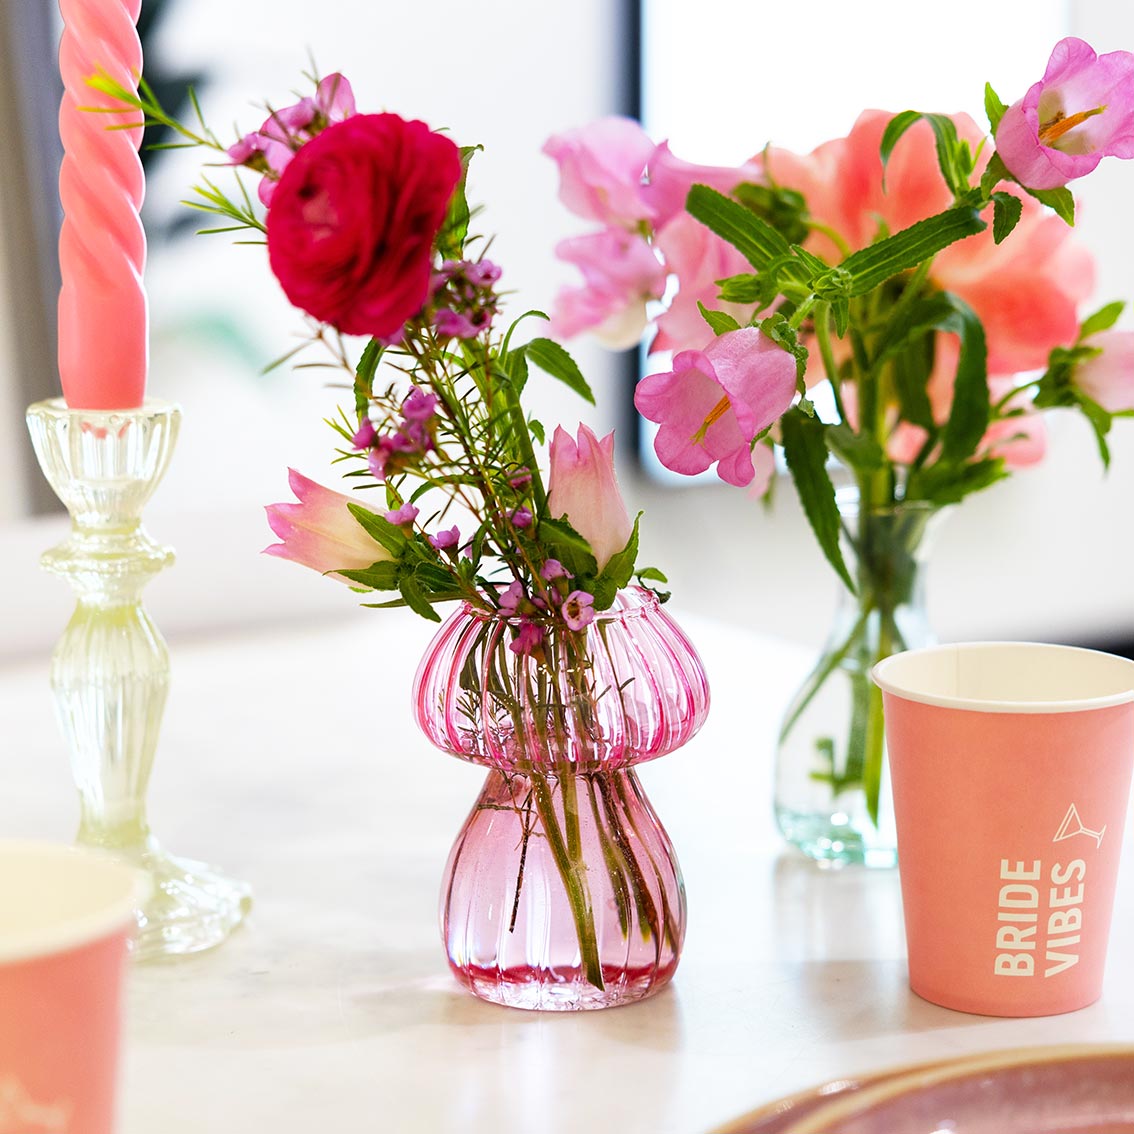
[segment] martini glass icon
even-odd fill
[[[1105,824],[1100,830],[1093,830],[1088,828],[1083,824],[1078,812],[1076,805],[1072,802],[1052,841],[1057,842],[1066,840],[1079,835],[1084,835],[1095,839],[1097,847],[1101,846],[1101,842],[1106,830]]]

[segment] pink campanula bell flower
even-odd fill
[[[385,548],[370,537],[347,508],[353,498],[328,489],[290,468],[289,485],[298,502],[273,504],[266,507],[269,525],[281,542],[264,548],[264,554],[287,559],[345,582],[350,581],[335,572],[340,569],[361,569],[392,558]]]
[[[600,441],[587,426],[580,424],[576,440],[560,427],[556,428],[549,448],[548,511],[553,518],[565,518],[589,544],[601,571],[613,556],[625,548],[633,529],[618,485],[613,463],[614,433],[610,433]]]
[[[557,338],[571,338],[585,330],[593,330],[600,341],[612,349],[626,349],[639,341],[647,323],[647,301],[661,299],[666,285],[666,270],[643,236],[615,227],[608,227],[600,231],[567,239],[556,245],[556,256],[579,267],[585,283],[581,288],[563,288],[557,298],[550,329]]]
[[[1110,413],[1134,411],[1134,331],[1109,330],[1095,335],[1086,340],[1085,345],[1101,349],[1101,353],[1077,365],[1074,378],[1075,384],[1092,399]]]
[[[636,121],[626,118],[611,116],[549,138],[542,150],[560,166],[560,200],[574,215],[606,225],[635,229],[640,221],[653,219],[653,211],[643,198],[642,187],[647,164],[655,149],[655,144]]]
[[[1086,41],[1069,36],[1055,46],[1042,79],[1004,113],[995,133],[996,149],[1007,168],[1023,185],[1039,190],[1058,188],[1093,171],[1104,156],[1134,158],[1134,54],[1122,50],[1098,56]]]
[[[686,475],[700,474],[716,462],[719,478],[738,487],[750,484],[756,475],[751,449],[754,438],[790,408],[796,392],[796,359],[752,326],[720,335],[702,351],[683,351],[674,358],[672,371],[651,375],[639,381],[634,402],[642,416],[661,425],[655,440],[655,450],[664,467]]]

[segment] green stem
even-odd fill
[[[565,888],[575,924],[583,967],[588,982],[601,991],[605,988],[597,942],[597,935],[591,898],[585,879],[585,864],[577,850],[573,856],[567,845],[556,814],[552,792],[545,775],[541,772],[533,770],[530,774],[535,796],[536,808],[555,863]],[[561,790],[566,779],[573,779],[573,772],[558,775]]]

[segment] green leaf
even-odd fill
[[[885,455],[876,438],[868,434],[855,433],[848,424],[841,422],[828,427],[826,435],[828,446],[844,464],[858,472],[868,473],[880,470],[885,464]]]
[[[349,511],[370,536],[395,557],[399,557],[405,550],[407,543],[407,537],[400,527],[371,512],[362,506],[352,502],[347,505]]]
[[[608,583],[613,586],[615,593],[628,584],[633,576],[639,541],[639,524],[642,513],[637,513],[631,534],[625,547],[610,558],[600,574],[598,581]]]
[[[442,617],[433,609],[420,586],[412,575],[403,573],[399,580],[399,590],[407,606],[422,617],[433,622],[440,622]]]
[[[790,245],[778,231],[742,205],[705,185],[694,185],[687,196],[686,209],[691,215],[740,251],[754,268],[761,270],[778,257],[789,253]]]
[[[380,561],[367,568],[357,569],[342,569],[337,573],[372,590],[392,590],[398,588],[399,565],[391,561]]]
[[[991,411],[987,375],[987,350],[984,328],[974,311],[962,300],[950,293],[941,294],[952,306],[952,314],[938,324],[941,329],[957,333],[961,340],[950,416],[942,431],[942,457],[946,462],[967,460],[976,450],[990,423]]]
[[[469,164],[473,155],[484,148],[481,145],[460,148],[460,156],[462,167],[462,175],[450,200],[446,216],[436,240],[437,249],[443,259],[458,260],[463,258],[465,241],[467,237],[471,213],[467,202],[466,187]]]
[[[1009,475],[1002,457],[994,457],[958,465],[950,462],[939,462],[918,472],[910,481],[911,498],[929,500],[938,505],[960,503],[966,496],[991,486]]]
[[[355,409],[360,418],[367,415],[369,408],[369,401],[373,388],[374,377],[383,352],[383,347],[377,339],[371,339],[366,346],[358,363],[354,385]]]
[[[996,185],[1005,180],[1015,180],[1008,171],[999,154],[993,153],[982,175],[980,186],[980,190],[986,197],[990,196]]]
[[[796,244],[805,240],[810,230],[806,215],[806,198],[797,191],[774,185],[762,185],[744,182],[732,189],[731,196],[768,223],[791,243]]]
[[[1109,469],[1110,459],[1110,453],[1107,437],[1113,421],[1113,415],[1092,399],[1079,391],[1078,405],[1093,429],[1104,469]]]
[[[763,276],[749,273],[744,273],[716,281],[720,290],[719,297],[724,302],[743,304],[759,303],[764,300],[768,285]]]
[[[725,312],[707,309],[704,304],[698,301],[698,307],[702,316],[717,336],[740,328],[739,322],[732,316]]]
[[[528,428],[531,435],[538,445],[544,445],[546,438],[544,426],[541,422],[532,418],[528,418]]]
[[[823,298],[852,297],[863,295],[894,276],[916,267],[956,241],[983,231],[987,226],[975,208],[964,206],[950,209],[920,222],[853,254],[815,283],[815,292]]]
[[[984,103],[985,111],[989,121],[991,131],[994,135],[1002,118],[1008,107],[1001,100],[992,87],[990,83],[985,83]]]
[[[921,333],[908,339],[902,349],[894,353],[891,375],[899,403],[902,419],[919,426],[931,434],[936,433],[937,427],[928,393],[928,384],[935,360],[935,334]]]
[[[968,178],[972,171],[971,153],[967,145],[959,141],[955,125],[947,116],[936,114],[926,114],[914,111],[905,111],[893,118],[884,132],[880,147],[882,162],[884,169],[898,140],[918,120],[927,120],[934,132],[938,164],[947,185],[955,197],[959,197],[969,189]]]
[[[998,245],[1009,235],[1016,226],[1022,215],[1022,202],[1020,198],[1010,193],[1001,191],[993,194],[992,198],[994,205],[994,243]]]
[[[557,342],[544,338],[537,338],[530,341],[524,349],[529,360],[553,377],[561,381],[582,397],[590,404],[595,405],[593,392],[570,354]]]
[[[921,113],[913,110],[906,110],[894,116],[888,124],[883,134],[880,145],[880,155],[884,171],[887,165],[896,143],[907,130],[922,117]]]
[[[664,584],[669,582],[667,576],[658,569],[651,567],[646,567],[636,572],[636,577],[641,580],[646,581],[656,581]]]
[[[1093,335],[1111,328],[1119,318],[1126,306],[1125,301],[1115,301],[1106,305],[1086,318],[1082,323],[1077,341],[1081,342]]]
[[[810,418],[796,407],[788,411],[780,420],[785,457],[798,492],[804,511],[825,556],[852,593],[855,588],[845,564],[839,542],[840,520],[834,488],[826,469],[828,452],[823,424],[817,418]]]
[[[529,374],[528,363],[524,347],[517,350],[502,352],[498,357],[503,370],[512,384],[517,395],[522,394],[528,380]]]
[[[549,558],[557,559],[572,575],[593,577],[598,575],[597,562],[588,542],[564,519],[544,518],[538,524],[538,538],[549,554]]]
[[[1030,188],[1025,185],[1024,189],[1034,198],[1055,211],[1069,226],[1074,226],[1075,203],[1072,193],[1066,186],[1048,190],[1037,190]]]

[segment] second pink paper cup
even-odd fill
[[[135,926],[134,908],[148,895],[148,881],[133,869],[95,852],[47,843],[0,841],[0,1131],[113,1134],[122,1011],[122,984],[128,940]]]
[[[956,1010],[999,1016],[1038,1016],[1074,1011],[1099,999],[1134,757],[1134,662],[1096,651],[1031,643],[969,643],[896,654],[875,666],[873,676],[883,693],[912,990],[925,999]]]

